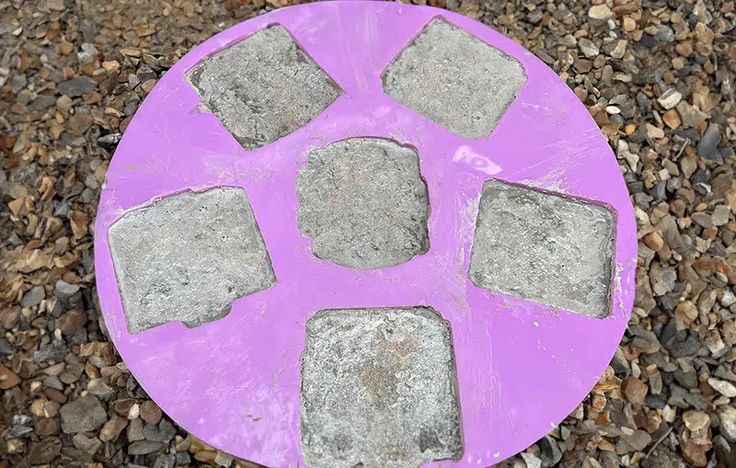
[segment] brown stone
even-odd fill
[[[119,436],[123,429],[125,429],[128,423],[127,419],[116,416],[113,416],[113,418],[106,422],[103,426],[100,432],[99,436],[100,440],[104,442],[113,441]]]
[[[20,382],[20,377],[10,369],[1,364],[0,365],[0,389],[6,390],[15,386]]]
[[[83,329],[87,319],[86,313],[78,310],[71,310],[60,316],[56,321],[57,328],[65,335],[71,335]]]
[[[79,113],[81,114],[76,114],[70,117],[67,123],[68,125],[68,130],[72,133],[77,135],[81,135],[85,131],[92,125],[94,121],[93,117],[89,114],[83,113]]]
[[[35,428],[37,434],[42,437],[58,434],[60,430],[60,419],[55,417],[56,418],[40,418],[36,421]]]
[[[635,406],[639,406],[642,405],[648,392],[648,388],[647,385],[637,378],[629,377],[622,382],[622,391],[627,400]]]
[[[141,404],[140,409],[140,415],[143,420],[149,424],[155,425],[158,424],[162,417],[162,411],[153,401],[147,400]]]
[[[662,118],[665,123],[669,128],[674,129],[678,128],[681,124],[681,119],[679,114],[676,109],[671,109],[663,114]]]
[[[29,453],[28,458],[29,464],[36,465],[48,464],[52,462],[60,452],[62,447],[62,441],[57,437],[48,437],[33,446]]]
[[[662,249],[664,245],[664,242],[661,236],[656,232],[651,232],[643,236],[642,240],[645,245],[654,251],[658,251]]]

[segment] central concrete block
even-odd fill
[[[463,450],[450,326],[433,309],[426,307],[405,308],[352,309],[320,311],[307,322],[305,351],[302,357],[301,392],[302,446],[307,465],[315,467],[415,467],[427,461],[460,458]]]
[[[298,221],[302,234],[312,239],[312,250],[315,256],[331,260],[339,265],[362,269],[388,267],[408,261],[415,256],[426,252],[429,247],[427,224],[429,209],[427,187],[420,174],[418,154],[412,149],[388,140],[376,138],[354,138],[331,144],[310,154],[308,166],[300,172],[297,182],[297,190],[300,202]]]
[[[290,34],[282,26],[274,25],[255,33],[243,40],[207,58],[190,73],[188,78],[202,98],[203,103],[214,113],[245,149],[253,149],[272,142],[296,130],[313,119],[334,101],[341,93],[340,89],[331,79],[296,43]]]
[[[609,311],[613,258],[615,220],[612,213],[604,207],[494,180],[485,182],[480,202],[469,272],[470,278],[477,286],[575,312],[596,317],[606,317]]]
[[[147,206],[130,211],[109,228],[109,243],[128,327],[132,334],[171,321],[180,321],[190,327],[221,318],[229,312],[233,299],[271,287],[276,280],[260,231],[243,189],[231,187],[223,187],[200,192],[184,192],[158,200]]]
[[[405,48],[383,73],[383,89],[387,94],[416,112],[464,138],[477,138],[489,136],[526,81],[523,69],[517,61],[469,33],[440,19],[436,19],[429,23],[409,46]]]

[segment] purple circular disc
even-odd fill
[[[393,3],[347,2],[318,3],[281,9],[230,28],[193,49],[164,75],[132,119],[111,163],[102,193],[95,228],[95,253],[98,294],[107,329],[122,358],[148,394],[180,425],[202,440],[228,453],[269,466],[304,465],[300,436],[300,361],[305,345],[305,324],[317,311],[329,309],[430,306],[449,322],[452,332],[463,445],[461,459],[435,463],[439,466],[488,466],[518,453],[548,433],[578,405],[606,369],[626,327],[633,301],[636,248],[635,221],[624,181],[613,153],[585,107],[551,69],[515,42],[479,23],[449,11]],[[273,286],[236,299],[227,315],[192,328],[174,320],[133,334],[129,331],[110,247],[109,230],[125,213],[176,193],[206,190],[215,187],[244,188],[267,250],[276,280]],[[600,318],[477,287],[468,277],[479,202],[486,180],[493,179],[605,208],[613,214],[613,239],[607,317]],[[312,255],[311,242],[298,228],[297,177],[312,151],[352,137],[385,138],[417,150],[429,199],[428,250],[399,265],[376,269],[349,269]],[[339,96],[312,120],[270,143],[249,149],[237,141],[216,116],[202,106],[200,96],[186,77],[202,60],[272,25],[280,25],[341,90]],[[387,95],[381,82],[384,71],[431,21],[438,18],[472,35],[517,61],[527,79],[489,136],[463,138]]]

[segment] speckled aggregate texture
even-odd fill
[[[145,207],[129,212],[110,228],[109,237],[116,274],[130,332],[137,333],[166,322],[180,321],[189,326],[196,326],[222,317],[227,314],[233,299],[268,288],[276,281],[265,246],[245,193],[241,188],[213,188],[204,192],[186,192],[170,196]]]
[[[717,0],[602,2],[513,0],[506,2],[468,0],[439,3],[488,24],[543,59],[578,94],[615,150],[637,213],[639,248],[635,313],[611,366],[588,398],[526,452],[496,466],[503,468],[562,466],[611,468],[633,464],[648,467],[716,466],[731,463],[736,452],[736,396],[728,389],[713,390],[714,381],[735,383],[736,343],[736,250],[735,103],[736,13],[732,2]],[[161,413],[139,382],[152,389],[141,370],[154,364],[123,360],[110,341],[122,330],[101,314],[94,277],[103,273],[93,262],[92,235],[104,236],[100,223],[93,229],[91,222],[110,213],[97,205],[102,187],[111,187],[105,171],[123,131],[136,127],[137,117],[162,104],[171,113],[173,98],[135,112],[158,79],[184,70],[169,71],[176,60],[213,34],[251,17],[261,18],[276,2],[232,0],[130,1],[78,2],[46,0],[0,2],[0,51],[18,51],[0,55],[0,151],[5,159],[0,175],[3,208],[0,212],[0,274],[4,292],[0,312],[0,424],[3,428],[0,459],[10,467],[100,464],[113,467],[225,466],[232,457],[196,439],[169,418],[181,418],[169,406],[157,427]],[[96,420],[100,415],[74,404],[80,400],[98,399],[108,417],[62,436],[71,413],[81,410]],[[154,367],[149,374],[166,375],[173,387],[183,387],[195,377],[191,361],[180,364],[189,371],[173,370],[183,356],[175,353],[168,374]],[[144,138],[164,156],[168,144],[188,135],[154,128]],[[427,22],[411,28],[403,41],[390,41],[374,21],[361,24],[395,49],[385,65]],[[122,184],[133,185],[124,142],[110,167],[121,169]],[[249,189],[248,194],[267,243],[264,213]],[[541,413],[561,396],[552,394],[529,411]],[[179,172],[159,161],[151,178]],[[231,365],[219,375],[242,375],[243,366]],[[413,6],[374,2],[372,6],[410,10]],[[195,102],[185,110],[195,112],[198,95],[181,84]],[[232,468],[253,468],[253,464],[235,458]],[[321,12],[316,23],[299,20],[307,29],[329,17]],[[256,454],[219,446],[247,459]],[[494,357],[502,334],[493,329]],[[130,339],[138,344],[152,335],[144,332]],[[514,375],[531,374],[530,368],[518,365]],[[434,11],[456,24],[455,13]],[[190,136],[192,142],[206,143],[201,133]],[[190,162],[177,151],[171,161]],[[117,190],[103,201],[121,200]],[[313,6],[350,4],[324,1]],[[450,310],[435,303],[446,319]],[[472,453],[466,438],[464,459]],[[356,16],[340,15],[347,25]],[[353,55],[366,49],[346,47]],[[183,332],[205,332],[209,326]],[[268,417],[252,424],[261,428]],[[467,425],[469,406],[462,410]],[[540,331],[527,324],[534,337]],[[539,384],[549,393],[549,381]],[[461,328],[452,328],[456,341]]]
[[[214,113],[245,149],[254,149],[277,140],[307,123],[333,102],[340,94],[339,88],[317,64],[300,49],[286,29],[276,25],[262,30],[210,57],[192,71],[188,78],[202,98],[203,103]]]
[[[433,309],[426,307],[408,308],[353,309],[320,311],[307,322],[305,351],[302,357],[301,409],[302,421],[302,447],[307,465],[314,467],[415,467],[426,461],[459,458],[462,454],[460,420],[450,326]]]
[[[497,49],[445,21],[438,19],[432,21],[383,73],[383,85],[385,92],[403,104],[461,137],[474,138],[489,136],[526,81],[521,65]]]
[[[489,179],[484,185],[480,202],[469,273],[471,280],[477,286],[575,312],[596,317],[606,317],[609,313],[609,298],[611,286],[614,218],[610,211],[600,206]]]
[[[416,151],[389,140],[374,138],[355,138],[334,143],[311,153],[307,167],[298,175],[297,188],[300,201],[299,226],[302,234],[312,239],[312,250],[315,256],[331,260],[340,265],[362,269],[387,267],[405,262],[429,249],[427,219],[429,215],[429,203],[426,185],[420,174],[419,157]]]

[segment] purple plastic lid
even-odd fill
[[[111,162],[98,210],[95,243],[97,287],[108,332],[125,362],[148,394],[179,424],[205,442],[234,455],[270,466],[304,465],[300,443],[300,357],[304,348],[305,321],[320,309],[430,305],[452,324],[464,445],[462,460],[438,462],[436,466],[487,466],[514,455],[548,433],[576,407],[604,372],[625,330],[633,302],[637,244],[633,212],[616,159],[586,108],[552,70],[518,44],[477,22],[448,11],[393,3],[351,2],[314,3],[282,9],[232,27],[196,47],[168,71],[146,99],[129,126]],[[108,242],[108,228],[129,210],[166,195],[220,186],[245,188],[279,281],[272,288],[238,299],[226,317],[191,329],[175,321],[134,335],[128,332]],[[605,205],[616,213],[615,256],[610,317],[597,319],[477,288],[468,278],[474,214],[484,181],[491,177]],[[388,138],[417,148],[430,199],[430,251],[400,265],[378,270],[352,270],[315,258],[297,226],[296,177],[311,150],[357,135]],[[200,98],[184,75],[207,56],[273,23],[281,25],[344,91],[323,113],[298,130],[262,148],[245,151],[212,114],[199,108]],[[517,59],[528,80],[489,138],[463,139],[391,99],[382,90],[380,74],[429,21],[439,16]]]

